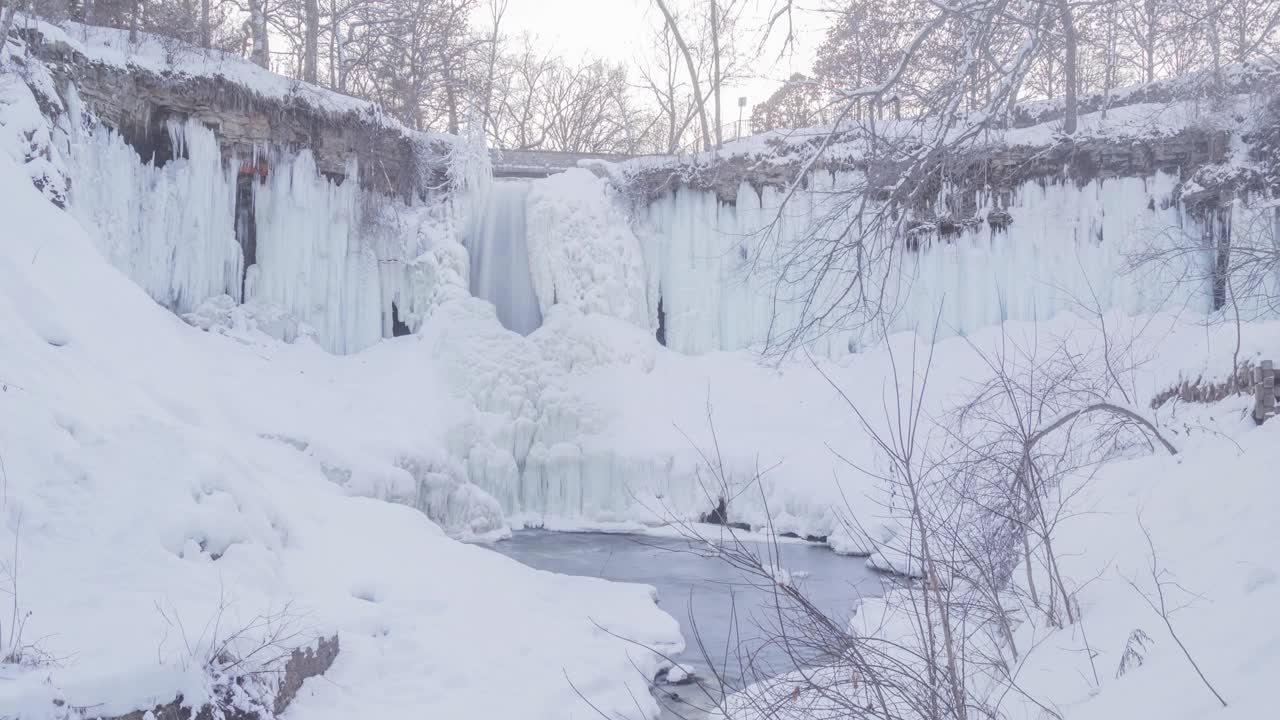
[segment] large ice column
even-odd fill
[[[911,242],[897,242],[892,251],[871,260],[873,267],[842,266],[856,255],[846,252],[830,256],[819,252],[861,233],[856,206],[839,200],[862,183],[857,174],[814,172],[805,187],[789,195],[785,189],[740,187],[735,204],[723,204],[711,193],[680,189],[642,210],[641,223],[651,311],[661,302],[665,340],[673,349],[693,353],[754,347],[784,335],[833,306],[838,309],[855,273],[866,270],[872,278],[868,288],[889,312],[889,331],[914,329],[929,334],[936,318],[942,338],[1008,320],[1042,320],[1065,310],[1117,309],[1136,314],[1176,305],[1199,311],[1210,309],[1204,258],[1192,253],[1169,263],[1134,269],[1135,257],[1176,242],[1196,242],[1202,233],[1173,199],[1178,178],[1163,173],[1147,178],[1098,179],[1085,184],[1029,182],[1015,189],[1001,208],[979,205],[978,217],[998,208],[1013,217],[1007,227],[992,227],[984,222],[947,236],[919,230]],[[858,320],[835,313],[810,329],[817,352],[835,356],[876,341],[856,328]],[[828,263],[820,284],[807,264]]]
[[[248,270],[245,299],[276,304],[315,328],[321,341],[331,352],[348,353],[370,346],[382,337],[382,299],[378,259],[370,243],[361,242],[357,181],[337,181],[320,175],[311,152],[305,149],[296,154],[273,157],[265,183],[255,183],[254,194],[257,251],[256,264]],[[358,177],[353,166],[347,170],[347,178]]]
[[[532,279],[526,237],[526,202],[529,191],[529,182],[504,180],[492,183],[484,199],[484,208],[468,242],[471,257],[470,280],[473,294],[494,304],[500,321],[509,329],[526,335],[541,325],[542,317]]]
[[[163,128],[174,158],[159,166],[150,158],[143,164],[137,151],[117,133],[99,125],[91,131],[81,127],[78,119],[73,119],[70,149],[72,184],[69,209],[86,227],[108,260],[145,289],[155,300],[178,313],[189,312],[206,299],[223,294],[239,295],[242,257],[235,233],[234,216],[236,185],[234,171],[224,167],[216,136],[200,122],[169,119]]]

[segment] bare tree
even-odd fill
[[[824,100],[819,86],[804,75],[797,73],[786,84],[767,99],[754,107],[751,118],[751,130],[756,133],[787,128],[806,128],[821,122],[824,112]]]
[[[494,93],[497,83],[498,61],[502,39],[501,32],[501,24],[508,6],[508,0],[490,0],[489,7],[491,19],[491,30],[487,39],[488,51],[486,69],[480,90],[481,94],[481,102],[480,113],[482,125],[481,129],[484,135],[488,136],[490,127],[493,123],[493,105]]]
[[[270,69],[270,53],[268,24],[269,22],[266,10],[264,6],[266,0],[249,0],[249,17],[247,21],[252,47],[250,58],[252,62],[264,68]]]
[[[639,73],[643,82],[642,86],[657,107],[658,120],[665,126],[661,140],[656,145],[656,150],[673,155],[686,145],[686,133],[698,112],[698,107],[688,84],[679,80],[684,73],[679,68],[682,61],[682,53],[674,41],[670,27],[664,23],[653,32],[651,43],[654,57],[639,66]]]
[[[320,26],[320,12],[318,0],[303,0],[305,30],[304,34],[303,63],[303,80],[315,84],[318,80],[318,53]]]
[[[1064,109],[1063,132],[1068,135],[1074,134],[1077,128],[1079,110],[1078,109],[1078,48],[1079,44],[1073,12],[1070,0],[1059,0],[1064,41]]]
[[[1167,594],[1170,588],[1182,590],[1169,571],[1162,567],[1150,533],[1139,516],[1138,521],[1147,543],[1149,563],[1148,569],[1152,590],[1144,591],[1135,579],[1127,579],[1130,585],[1159,617],[1174,641],[1203,684],[1224,709],[1228,703],[1206,676],[1204,672],[1176,630],[1171,618],[1177,608],[1171,606]]]
[[[712,144],[706,111],[706,107],[698,71],[689,46],[681,32],[676,18],[669,9],[666,0],[654,0],[663,15],[666,26],[670,29],[672,37],[684,58],[692,90],[694,94],[697,113],[700,123],[703,149],[707,151],[711,150]]]

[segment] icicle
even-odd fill
[[[71,211],[90,231],[103,254],[159,302],[177,312],[187,312],[214,295],[238,294],[242,260],[234,232],[235,181],[233,172],[223,168],[218,143],[212,132],[200,123],[169,120],[165,129],[179,154],[161,168],[139,162],[138,155],[119,134],[101,127],[91,132],[73,134],[70,139],[74,181],[70,204]]]
[[[1129,313],[1152,312],[1173,300],[1199,312],[1209,310],[1207,290],[1184,281],[1204,271],[1193,267],[1201,259],[1185,258],[1188,266],[1129,271],[1133,255],[1166,242],[1184,226],[1180,211],[1168,202],[1178,178],[1162,174],[1153,177],[1095,180],[1085,185],[1027,182],[1013,190],[1008,207],[1000,207],[1012,221],[997,228],[983,222],[958,225],[959,233],[942,238],[926,233],[916,249],[899,242],[893,257],[902,272],[888,273],[883,292],[893,313],[890,331],[928,329],[942,307],[941,335],[963,334],[1007,320],[1036,320],[1096,303],[1104,310],[1117,308]],[[813,173],[807,187],[792,195],[783,208],[784,192],[768,186],[760,193],[743,183],[735,205],[720,204],[714,193],[680,189],[642,210],[641,225],[651,315],[656,316],[656,301],[661,287],[667,345],[682,352],[693,353],[754,347],[799,323],[801,304],[812,290],[817,308],[843,290],[854,268],[837,267],[823,288],[779,278],[789,251],[815,232],[828,238],[857,222],[857,217],[837,206],[840,190],[862,184],[857,173]],[[824,328],[816,335],[814,351],[835,356],[875,340],[840,328]],[[960,205],[955,187],[942,192]]]
[[[257,243],[257,266],[251,293],[247,293],[246,300],[279,305],[298,319],[314,327],[326,348],[337,353],[355,352],[377,342],[383,335],[382,299],[377,258],[372,248],[359,238],[358,173],[353,161],[346,170],[347,181],[340,184],[321,175],[309,150],[292,156],[280,155],[268,158],[269,167],[266,182],[254,184],[254,213]]]

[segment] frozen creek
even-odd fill
[[[516,532],[510,540],[492,545],[493,549],[536,569],[571,575],[598,577],[613,581],[648,584],[657,589],[659,605],[678,620],[688,647],[672,658],[712,685],[715,679],[699,646],[699,638],[728,681],[737,686],[743,678],[738,661],[732,650],[724,663],[726,644],[740,641],[754,648],[763,637],[758,624],[768,622],[768,592],[750,585],[739,571],[710,556],[711,548],[694,546],[682,538],[627,534],[571,533],[530,530]],[[838,555],[823,546],[800,541],[779,541],[781,565],[801,586],[809,597],[833,619],[847,620],[858,598],[881,594],[882,577],[867,568],[862,559]],[[655,691],[664,707],[663,718],[702,717],[681,700],[702,708],[708,701],[696,685],[658,685]],[[766,647],[756,658],[759,675],[776,675],[792,669],[786,656],[778,648]],[[763,557],[770,551],[769,543],[756,539],[748,544]],[[715,538],[716,529],[707,534]]]

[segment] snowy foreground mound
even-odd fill
[[[984,658],[1008,658],[1008,646],[992,627],[960,612],[956,617],[972,667],[965,667],[965,682],[973,696],[998,703],[1001,717],[1025,719],[1115,720],[1138,717],[1196,720],[1219,718],[1250,720],[1274,715],[1274,679],[1280,675],[1280,560],[1277,556],[1275,520],[1280,510],[1274,470],[1280,462],[1280,421],[1254,426],[1249,397],[1233,397],[1211,405],[1162,406],[1162,433],[1178,446],[1176,457],[1160,451],[1106,462],[1070,479],[1057,493],[1062,505],[1055,519],[1055,550],[1073,602],[1074,622],[1059,626],[1028,605],[1030,577],[1043,594],[1050,581],[1043,563],[1018,563],[999,599],[1011,619],[1011,641],[1020,655],[997,673]],[[858,697],[858,679],[827,668],[752,686],[730,698],[731,716],[738,720],[832,720],[849,717],[847,707],[812,689],[810,682],[836,689],[835,698]],[[911,613],[909,595],[899,588],[885,597],[858,600],[852,633],[912,648],[920,636],[920,615]],[[1189,331],[1164,336],[1147,369],[1175,367],[1205,353],[1203,340],[1229,349],[1231,335]],[[1280,326],[1258,324],[1245,328],[1273,354],[1280,340]],[[881,558],[899,569],[911,568],[899,558]]]
[[[196,706],[211,692],[202,659],[242,628],[249,644],[266,634],[261,617],[299,644],[337,632],[343,649],[325,678],[308,682],[290,710],[300,718],[457,717],[587,718],[592,714],[566,682],[567,677],[598,706],[620,712],[651,704],[643,675],[658,670],[657,660],[596,627],[660,646],[681,644],[676,622],[655,605],[649,588],[538,573],[482,548],[457,543],[414,508],[361,497],[429,496],[438,479],[440,505],[474,506],[430,470],[457,409],[419,339],[386,344],[361,357],[337,358],[308,343],[246,342],[189,327],[103,261],[77,222],[42,198],[4,148],[0,155],[0,204],[6,227],[0,249],[0,439],[4,489],[0,512],[6,642],[12,588],[33,667],[4,667],[0,681],[0,717],[63,718],[73,706],[109,716],[172,701],[177,694]],[[415,456],[396,452],[407,447],[428,448]],[[352,457],[318,448],[351,448]]]

